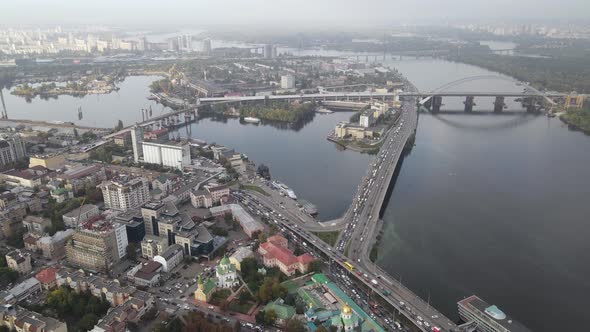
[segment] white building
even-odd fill
[[[364,128],[367,128],[373,125],[374,121],[373,112],[368,111],[364,111],[360,116],[359,121],[359,125]]]
[[[284,89],[291,89],[295,88],[295,78],[293,75],[289,74],[285,75],[282,75],[281,78],[281,88]]]
[[[232,264],[227,256],[224,256],[220,261],[218,266],[216,268],[217,287],[222,288],[232,288],[239,285],[239,280],[237,276],[237,270],[234,264]]]
[[[126,227],[124,224],[118,223],[112,223],[114,229],[117,246],[118,254],[120,259],[126,256],[126,249],[128,245],[128,240]]]
[[[143,129],[142,128],[136,125],[131,128],[131,136],[132,146],[135,164],[139,162],[142,156]]]
[[[184,252],[183,247],[177,244],[173,244],[166,249],[161,255],[154,256],[153,260],[161,264],[164,272],[170,272],[175,267],[181,263],[184,256]]]
[[[105,207],[116,210],[126,211],[126,210],[138,207],[145,203],[150,199],[149,190],[149,180],[143,177],[131,178],[125,176],[121,176],[108,181],[103,182],[99,187],[102,191]]]
[[[174,142],[172,141],[165,143],[148,142],[146,141],[142,143],[143,155],[143,161],[146,163],[155,164],[180,169],[191,164],[190,146],[187,141],[179,142]]]
[[[24,142],[19,134],[14,134],[12,135],[5,135],[0,138],[0,166],[15,162],[20,159],[24,158],[26,155],[26,150]]]

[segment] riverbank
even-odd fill
[[[590,135],[590,107],[585,107],[587,108],[576,110],[569,110],[565,113],[559,116],[560,120],[567,124],[570,129],[581,131],[587,135]]]

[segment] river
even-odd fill
[[[586,204],[590,186],[587,167],[590,163],[590,139],[579,132],[570,131],[558,119],[524,113],[517,103],[509,102],[507,114],[497,115],[481,111],[491,109],[492,99],[477,98],[476,115],[466,115],[461,112],[442,113],[436,116],[424,112],[420,116],[415,148],[403,163],[383,215],[386,236],[381,244],[378,263],[425,299],[430,294],[431,303],[451,318],[457,318],[455,301],[472,294],[498,305],[510,315],[536,331],[579,330],[590,323],[584,295],[589,294],[590,253],[588,249],[590,205]],[[340,216],[348,205],[370,161],[370,156],[342,150],[324,138],[336,123],[349,117],[351,113],[336,113],[329,115],[318,115],[297,132],[268,125],[241,124],[236,118],[221,122],[205,118],[191,126],[191,136],[226,145],[246,154],[255,162],[268,164],[273,177],[283,181],[293,188],[297,194],[318,206],[322,221]],[[139,109],[152,106],[155,114],[161,114],[166,109],[147,100],[148,85],[156,77],[130,77],[120,84],[121,90],[116,93],[79,98],[64,96],[48,101],[36,99],[29,103],[4,91],[9,118],[70,121],[87,125],[111,127],[120,119],[126,124],[141,120]],[[404,58],[404,60],[386,60],[388,64],[396,67],[422,90],[430,90],[460,78],[494,74],[480,68],[441,60]],[[504,80],[469,81],[451,89],[496,91],[519,90],[518,86]],[[462,99],[443,99],[443,110],[460,110]],[[85,118],[78,122],[76,110],[81,105]],[[341,55],[337,52],[321,52],[327,55]]]

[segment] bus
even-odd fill
[[[353,265],[348,262],[345,261],[343,264],[351,271],[355,270],[354,269]]]

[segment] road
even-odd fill
[[[402,114],[397,124],[389,131],[378,155],[370,166],[366,176],[362,180],[351,206],[341,220],[337,227],[346,226],[334,248],[324,242],[311,233],[318,226],[301,222],[297,216],[287,209],[282,209],[281,204],[266,196],[252,192],[243,192],[239,193],[260,209],[264,206],[271,217],[271,221],[281,226],[281,230],[300,240],[305,247],[311,248],[326,257],[331,264],[336,264],[348,271],[350,278],[396,309],[422,331],[430,331],[432,326],[437,326],[443,331],[454,331],[458,326],[369,260],[368,255],[378,230],[379,212],[387,191],[389,184],[406,142],[416,130],[417,124],[416,99],[406,96],[402,109]],[[355,264],[352,271],[346,266],[345,262]],[[344,256],[346,251],[349,257]]]

